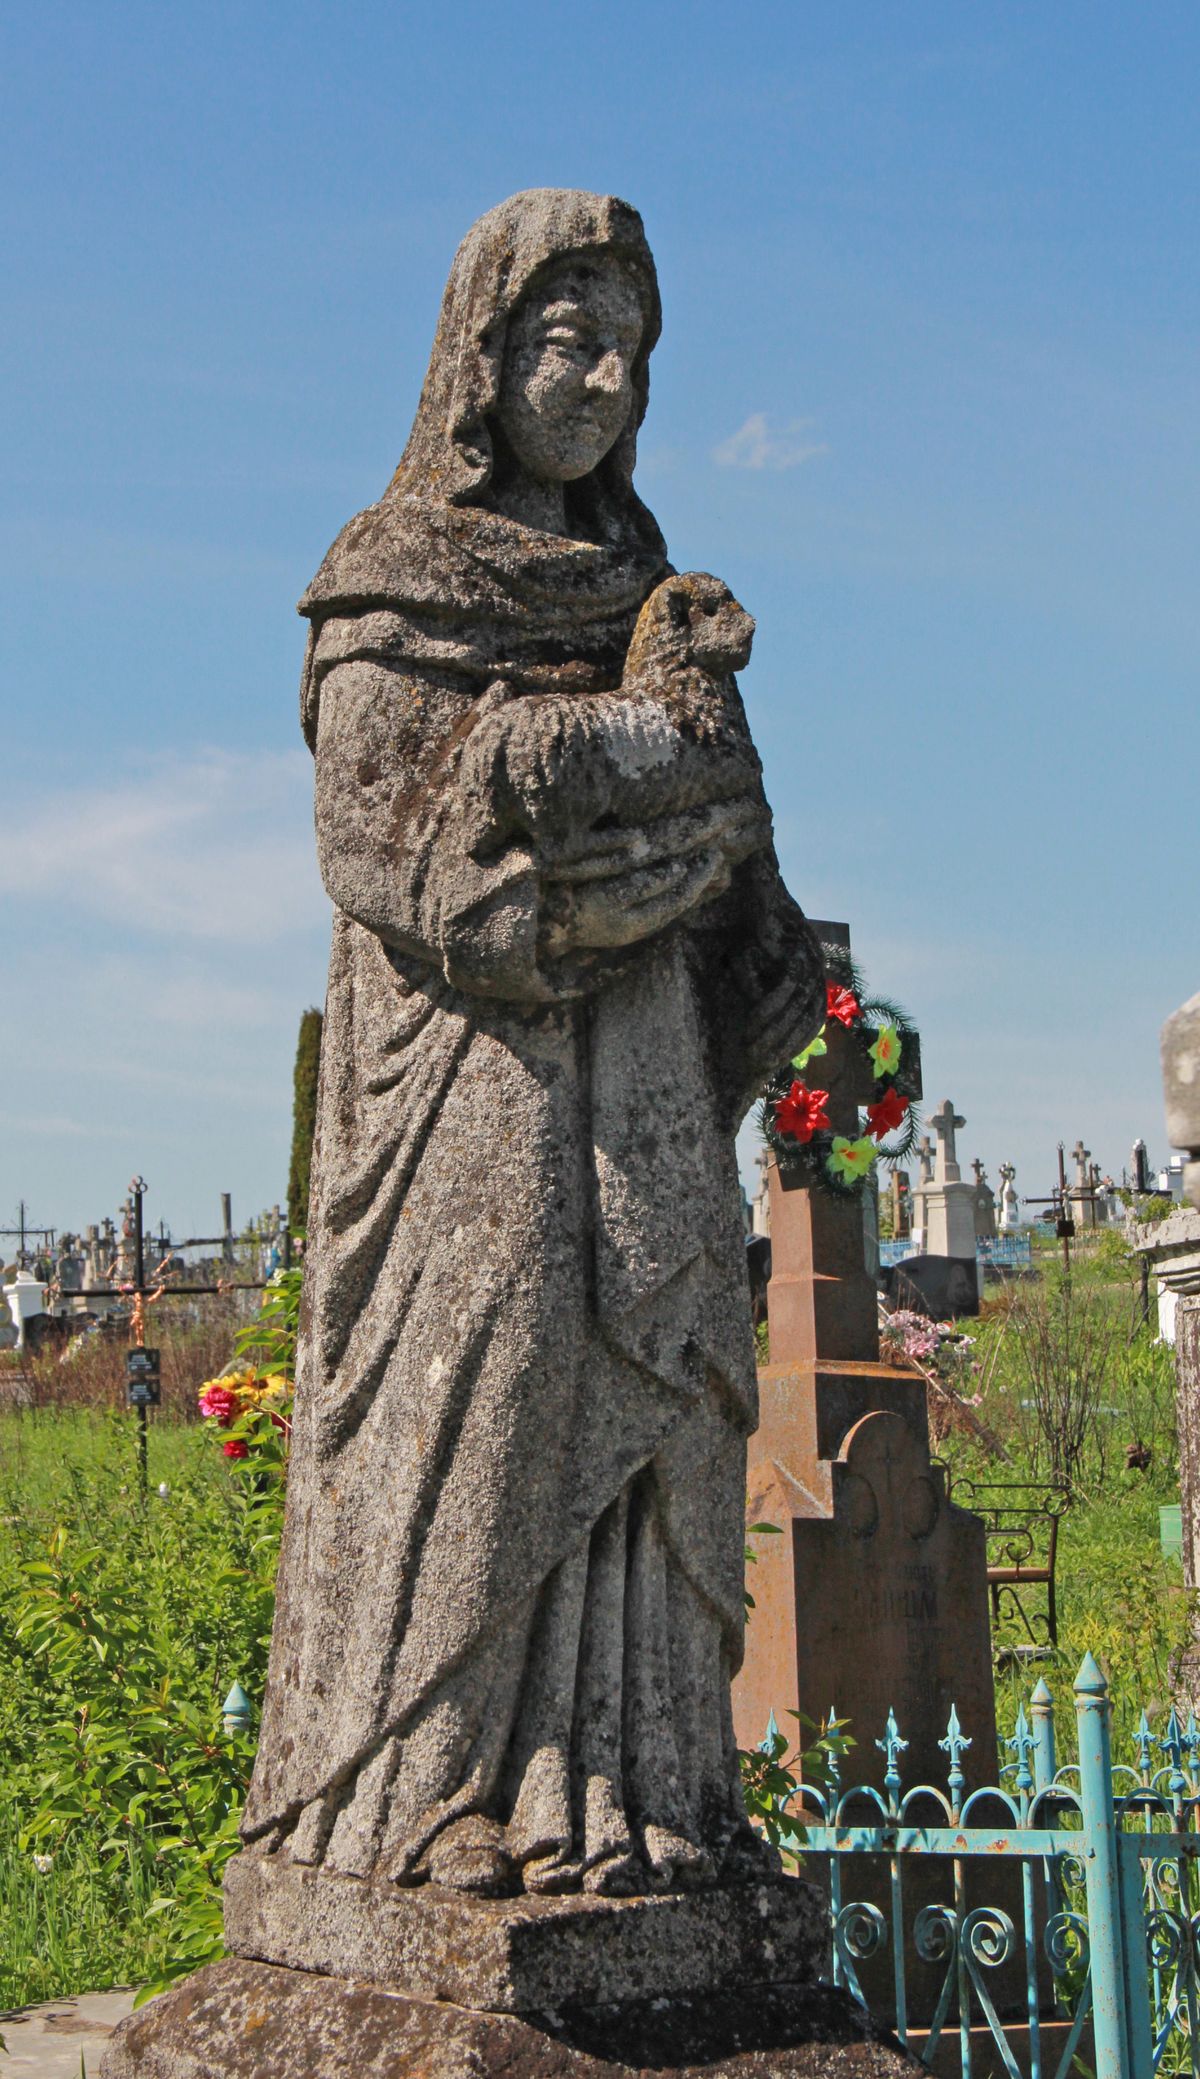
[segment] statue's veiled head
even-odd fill
[[[508,321],[498,400],[491,418],[494,443],[497,433],[516,464],[533,477],[552,485],[574,482],[594,471],[624,432],[634,406],[633,369],[640,350],[646,315],[637,281],[616,255],[601,253],[576,255],[554,263],[535,277]]]
[[[514,467],[546,483],[572,486],[571,498],[603,537],[648,519],[631,489],[637,431],[647,406],[649,357],[662,323],[654,265],[638,213],[616,198],[569,190],[531,190],[513,197],[480,219],[463,240],[451,269],[421,402],[391,493],[459,505],[488,504]]]

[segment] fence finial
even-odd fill
[[[971,1739],[962,1733],[955,1704],[951,1703],[946,1736],[939,1740],[939,1748],[948,1755],[950,1764],[948,1783],[953,1808],[957,1812],[965,1784],[965,1776],[961,1767],[961,1756],[972,1744]]]
[[[1176,1709],[1172,1706],[1164,1735],[1158,1743],[1171,1765],[1168,1786],[1171,1797],[1178,1798],[1186,1789],[1186,1781],[1183,1770],[1183,1735]]]
[[[251,1701],[240,1684],[235,1680],[222,1707],[223,1727],[227,1736],[233,1736],[248,1729],[251,1717]]]
[[[1101,1669],[1089,1649],[1085,1654],[1073,1684],[1074,1691],[1077,1696],[1090,1696],[1100,1697],[1108,1695],[1108,1685]]]
[[[876,1747],[886,1756],[887,1766],[884,1781],[885,1788],[893,1804],[897,1801],[902,1782],[899,1766],[899,1755],[908,1749],[909,1742],[901,1737],[893,1708],[889,1708],[886,1724],[885,1737],[875,1741]]]
[[[1030,1730],[1024,1707],[1020,1705],[1017,1713],[1014,1734],[1006,1740],[1007,1747],[1016,1754],[1017,1762],[1015,1782],[1018,1793],[1025,1795],[1033,1790],[1034,1778],[1030,1765],[1030,1758],[1036,1747],[1036,1740]]]

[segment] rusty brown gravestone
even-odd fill
[[[876,1286],[866,1265],[861,1204],[782,1177],[774,1162],[769,1171],[772,1266],[768,1295],[771,1361],[759,1371],[761,1419],[748,1456],[748,1522],[774,1523],[783,1535],[757,1538],[745,1662],[733,1692],[738,1743],[757,1746],[771,1717],[794,1738],[796,1708],[816,1724],[834,1709],[857,1737],[842,1780],[882,1788],[887,1759],[876,1743],[893,1708],[905,1741],[903,1783],[946,1784],[949,1762],[939,1747],[953,1703],[972,1742],[959,1758],[969,1789],[997,1781],[998,1764],[983,1524],[947,1500],[942,1469],[930,1459],[924,1380],[880,1359]],[[819,1069],[833,1131],[857,1136],[859,1106],[874,1094],[865,1038],[830,1021]],[[870,1899],[890,1913],[886,1874],[855,1857],[843,1871],[844,1897]],[[932,1861],[907,1877],[910,1909],[950,1897],[950,1869]],[[935,2002],[942,1974],[908,1955],[910,2013],[915,2019]],[[873,2012],[891,2014],[890,1964],[879,1956],[859,1968]],[[846,925],[815,924],[821,942],[850,949]],[[1021,1996],[1018,1978],[993,1988],[1004,2006]],[[1018,1896],[1003,1901],[1019,1917]]]

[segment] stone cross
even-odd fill
[[[976,1187],[983,1187],[986,1183],[986,1176],[985,1167],[981,1159],[977,1157],[973,1159],[972,1166]]]
[[[919,1164],[919,1177],[918,1182],[922,1184],[931,1182],[933,1178],[933,1144],[928,1135],[924,1133],[917,1144],[917,1152]]]
[[[957,1114],[950,1100],[945,1100],[931,1116],[929,1122],[937,1136],[938,1142],[934,1179],[935,1183],[960,1182],[961,1172],[956,1157],[955,1131],[966,1124],[965,1117]]]
[[[1089,1188],[1089,1178],[1087,1166],[1091,1151],[1085,1147],[1081,1139],[1078,1139],[1072,1152],[1076,1165],[1076,1189],[1081,1192],[1086,1192]]]

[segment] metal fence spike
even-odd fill
[[[1101,1669],[1089,1649],[1085,1653],[1073,1685],[1076,1695],[1105,1696],[1108,1692],[1108,1685]]]
[[[232,1736],[248,1729],[251,1717],[251,1701],[239,1682],[234,1681],[222,1707],[223,1728],[227,1736]]]

